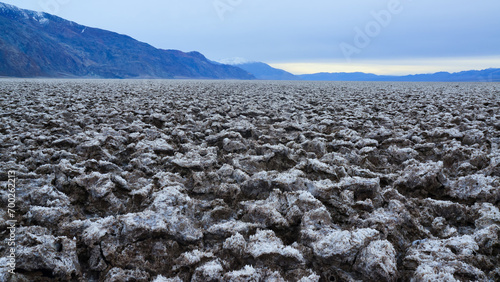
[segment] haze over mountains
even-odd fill
[[[185,78],[208,79],[240,79],[287,80],[358,81],[500,81],[500,69],[489,69],[478,71],[467,71],[456,73],[441,72],[433,74],[423,74],[403,76],[392,76],[361,73],[323,73],[295,75],[261,62],[252,62],[230,65],[213,62],[200,53],[158,49],[146,43],[140,42],[128,36],[109,31],[84,26],[49,14],[22,9],[0,2],[0,76],[15,77],[73,77],[96,78]]]

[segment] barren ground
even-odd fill
[[[192,81],[113,81],[1,80],[0,85],[0,182],[6,188],[9,169],[17,174],[16,215],[16,275],[8,274],[7,188],[1,189],[0,280],[21,281],[306,281],[500,281],[500,84],[430,83],[343,83]]]

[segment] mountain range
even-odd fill
[[[397,81],[430,82],[500,82],[500,69],[496,68],[492,68],[483,70],[472,70],[453,73],[445,72],[441,72],[430,74],[423,74],[400,76],[381,75],[359,72],[347,73],[343,72],[339,73],[320,73],[299,75],[295,75],[280,69],[274,68],[267,64],[260,62],[248,62],[244,63],[238,63],[233,65],[252,73],[257,79],[266,80],[295,80],[318,81]]]
[[[489,68],[491,69],[479,70],[474,70],[451,73],[447,72],[440,72],[429,74],[421,74],[401,76],[378,75],[358,72],[354,73],[321,73],[300,75],[299,77],[304,80],[321,81],[398,81],[421,82],[500,82],[500,68]]]
[[[323,73],[296,75],[261,62],[237,62],[231,65],[211,61],[199,52],[187,52],[158,49],[148,44],[136,40],[126,35],[81,25],[50,14],[22,9],[0,2],[0,77],[17,77],[108,78],[172,78],[289,80],[339,81],[500,81],[500,69],[473,70],[454,73],[442,72],[431,74],[424,74],[401,76],[378,75],[358,72],[354,73]]]
[[[239,68],[223,64],[214,64],[198,52],[191,52],[187,53],[176,50],[162,50],[124,35],[96,28],[87,27],[49,14],[21,9],[11,5],[0,3],[0,76],[21,77],[85,77],[108,78],[196,78],[219,79],[254,79],[253,75]]]

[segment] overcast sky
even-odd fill
[[[382,74],[404,74],[441,71],[454,71],[500,67],[500,0],[471,1],[467,0],[287,0],[140,0],[1,0],[0,1],[28,9],[48,12],[84,25],[110,30],[128,35],[162,49],[178,49],[184,51],[199,51],[210,59],[218,61],[235,58],[265,62],[297,74],[318,72],[361,71]]]

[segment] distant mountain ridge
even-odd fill
[[[248,63],[233,64],[233,65],[245,70],[254,75],[257,79],[264,80],[301,80],[301,78],[283,70],[271,67],[267,64],[260,62],[246,62]]]
[[[453,73],[445,72],[440,72],[429,74],[421,74],[401,76],[381,75],[359,72],[347,73],[343,72],[337,73],[320,73],[297,75],[287,72],[281,69],[274,68],[265,63],[259,62],[248,62],[232,64],[245,70],[254,75],[257,79],[266,80],[294,80],[317,81],[392,81],[425,82],[500,82],[500,68],[493,68],[482,70],[472,70]]]
[[[378,75],[360,72],[350,73],[321,73],[300,75],[298,76],[304,80],[319,81],[397,81],[420,82],[500,82],[500,68],[489,68],[491,69],[465,71],[453,73],[445,72],[439,72],[431,74],[421,74],[401,76]]]
[[[85,77],[108,78],[196,78],[219,79],[254,79],[254,76],[239,68],[223,64],[215,64],[205,58],[202,54],[195,52],[186,53],[178,50],[162,50],[124,35],[96,28],[87,27],[49,14],[21,9],[11,5],[0,3],[0,76],[21,77]]]

